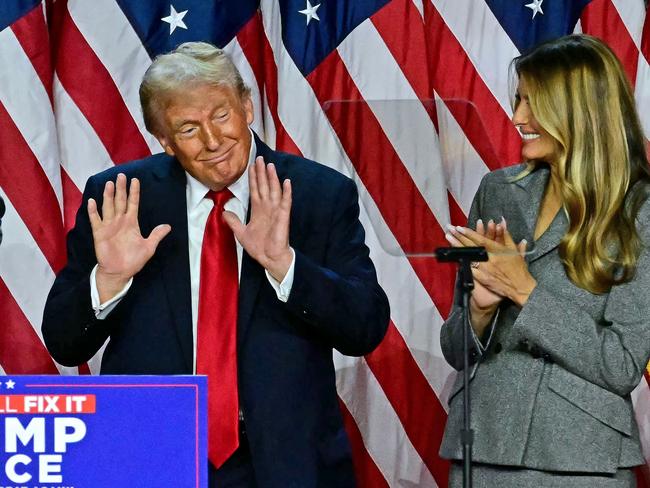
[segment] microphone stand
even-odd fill
[[[440,262],[457,262],[459,271],[456,286],[456,296],[461,298],[459,302],[462,312],[463,334],[463,351],[464,355],[463,366],[463,397],[464,409],[463,428],[461,432],[461,439],[463,454],[463,488],[472,488],[472,458],[473,430],[471,429],[470,386],[469,359],[470,361],[469,338],[471,331],[471,324],[469,318],[469,301],[474,285],[473,276],[471,270],[471,262],[488,261],[488,255],[485,247],[469,247],[459,248],[447,247],[435,249],[435,257]]]

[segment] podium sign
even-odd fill
[[[207,488],[206,377],[197,376],[0,376],[0,488],[136,488],[170,487]]]

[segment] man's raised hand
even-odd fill
[[[103,194],[102,215],[99,215],[96,200],[89,198],[87,209],[92,230],[95,252],[98,264],[96,275],[96,281],[100,302],[104,303],[119,293],[133,276],[140,271],[153,255],[159,243],[171,230],[171,225],[162,224],[153,229],[148,238],[142,236],[138,221],[138,212],[140,193],[140,184],[138,178],[132,178],[127,198],[126,175],[119,173],[115,184],[111,181],[106,183]]]
[[[287,178],[281,185],[273,162],[266,165],[262,157],[258,157],[253,165],[249,169],[249,178],[251,209],[251,216],[248,224],[243,224],[234,213],[227,211],[223,213],[223,218],[233,231],[234,235],[249,255],[263,266],[276,280],[281,282],[286,274],[293,259],[293,254],[289,246],[289,226],[292,198],[291,183]]]

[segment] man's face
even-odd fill
[[[160,118],[160,134],[156,136],[167,154],[176,157],[187,172],[212,190],[218,191],[236,181],[243,173],[247,167],[251,143],[251,134],[247,126],[253,121],[253,106],[249,97],[242,98],[235,89],[229,86],[217,86],[198,84],[173,94],[162,108]]]

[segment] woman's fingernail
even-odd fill
[[[464,234],[465,232],[465,228],[461,226],[456,226],[456,228],[455,228],[459,233]]]
[[[479,218],[476,222],[477,227],[479,225],[483,225],[483,223],[482,219]]]

